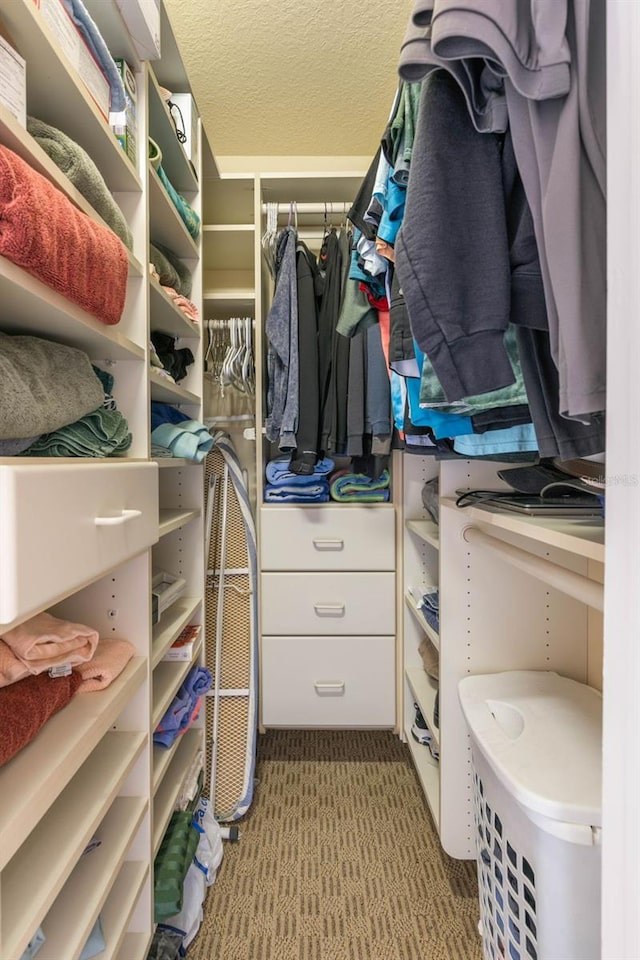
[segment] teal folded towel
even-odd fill
[[[188,459],[201,464],[213,445],[213,438],[205,426],[197,421],[183,421],[178,424],[174,424],[166,422],[159,425],[151,432],[151,440],[152,446],[156,445],[170,450],[173,457]]]
[[[390,476],[388,471],[384,470],[380,477],[374,480],[364,474],[352,473],[346,470],[335,472],[330,479],[330,495],[332,499],[341,502],[359,502],[366,503],[385,502],[389,500],[389,492]]]
[[[101,407],[92,413],[69,425],[42,437],[20,456],[41,457],[107,457],[126,452],[131,445],[132,439],[126,419],[119,411]]]
[[[97,166],[85,150],[63,132],[36,118],[27,117],[27,130],[52,160],[111,229],[123,242],[128,249],[133,249],[132,235],[122,212],[114,200]]]
[[[198,238],[200,231],[200,218],[183,196],[178,193],[168,179],[161,165],[157,171],[159,177],[166,191],[184,223],[188,231],[194,240]]]

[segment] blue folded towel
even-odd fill
[[[114,112],[124,111],[126,105],[125,91],[122,79],[114,61],[100,32],[81,0],[62,0],[62,4],[85,41],[106,77],[111,91],[110,110]]]
[[[196,665],[189,673],[180,689],[180,693],[183,693],[190,697],[194,706],[197,699],[205,694],[212,687],[212,677],[208,669]]]
[[[264,490],[264,502],[313,503],[324,503],[329,501],[329,485],[325,479],[315,483],[302,485],[292,484],[267,485]]]
[[[188,420],[191,418],[175,407],[169,404],[152,401],[151,406],[151,429],[152,431],[158,426],[164,423],[168,423],[177,424]]]
[[[300,475],[292,473],[289,469],[290,455],[274,459],[268,463],[265,470],[266,481],[270,484],[299,484],[316,483],[322,478],[331,473],[335,465],[331,459],[326,457],[320,460],[315,466],[312,475]]]
[[[191,713],[192,700],[187,693],[182,693],[182,687],[174,698],[153,734],[153,741],[167,747],[171,746],[178,735],[180,730],[188,724]]]

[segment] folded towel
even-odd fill
[[[178,424],[162,423],[151,432],[151,442],[169,449],[173,457],[191,460],[198,463],[202,463],[213,445],[213,438],[205,426],[199,422],[188,420]]]
[[[181,691],[190,697],[193,703],[196,699],[204,695],[212,687],[212,677],[208,669],[197,666],[190,671],[182,685]]]
[[[126,98],[124,86],[120,73],[99,30],[81,0],[60,0],[72,21],[82,36],[106,78],[110,88],[110,111],[119,112],[124,110],[126,106]]]
[[[0,332],[0,439],[16,439],[38,436],[69,424],[100,407],[104,398],[104,391],[87,355],[81,350],[51,341],[29,336],[10,336]]]
[[[189,421],[190,417],[170,404],[151,401],[151,429],[152,431],[161,424],[166,423],[178,424]]]
[[[325,477],[333,471],[335,465],[333,460],[326,457],[319,460],[314,467],[312,474],[306,475],[300,475],[292,473],[289,469],[290,459],[290,455],[276,458],[268,463],[265,470],[266,481],[271,484],[290,483],[305,483],[309,481],[317,483],[321,478]]]
[[[2,733],[0,740],[0,766],[6,763],[30,742],[34,739],[38,732],[51,717],[70,702],[80,683],[80,678],[72,672],[68,676],[52,678],[46,673],[27,677],[15,683],[0,689],[0,729]]]
[[[125,452],[131,446],[132,440],[127,421],[119,411],[102,407],[83,418],[57,431],[43,436],[32,445],[22,456],[47,457],[106,457]]]
[[[95,222],[79,210],[44,177],[4,146],[0,146],[0,254],[24,269],[105,324],[117,324],[121,318],[125,303],[128,272],[128,256],[124,244],[111,230]]]
[[[10,439],[0,439],[0,457],[6,457],[15,456],[25,451],[39,439],[39,435],[35,437]]]
[[[29,669],[25,666],[23,662],[17,658],[9,646],[2,640],[0,640],[0,688],[16,682],[30,675]]]
[[[346,470],[342,470],[333,474],[330,483],[331,498],[337,501],[362,502],[368,503],[377,502],[385,502],[389,500],[389,491],[390,475],[386,469],[377,479],[373,480],[365,474],[352,473]]]
[[[163,168],[159,165],[157,172],[159,178],[169,197],[177,211],[189,233],[196,241],[200,233],[200,219],[198,215],[188,202],[173,186],[167,177]]]
[[[75,671],[80,675],[82,682],[78,689],[78,693],[88,693],[106,688],[119,676],[136,652],[132,644],[126,640],[120,639],[100,639],[92,660],[74,667]]]
[[[164,291],[174,302],[175,306],[179,308],[192,322],[199,322],[200,317],[198,308],[194,303],[185,296],[177,292],[174,288],[167,286],[161,284]]]
[[[264,489],[264,502],[317,503],[329,502],[329,485],[326,479],[315,483],[300,485],[296,484],[274,485],[267,485]]]
[[[173,456],[171,450],[165,447],[160,446],[152,443],[151,446],[150,456],[154,459],[166,458],[170,458]]]
[[[192,272],[178,256],[170,249],[160,244],[156,244],[156,248],[162,256],[166,259],[177,276],[177,282],[166,284],[172,287],[180,294],[186,297],[191,297],[193,282]]]
[[[156,273],[160,283],[174,288],[180,291],[180,278],[172,263],[163,251],[156,246],[150,243],[149,246],[149,260]]]
[[[116,203],[95,163],[86,151],[63,132],[35,118],[27,117],[27,129],[55,164],[67,177],[80,193],[130,250],[134,247],[132,235],[122,212]]]
[[[33,674],[39,674],[52,667],[67,664],[74,666],[86,662],[92,658],[98,643],[98,633],[91,627],[57,618],[44,611],[16,627],[4,633],[1,638],[21,663]]]
[[[179,691],[166,711],[153,734],[153,742],[167,748],[171,746],[176,739],[182,729],[186,730],[192,710],[193,703],[188,694]]]

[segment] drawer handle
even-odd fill
[[[142,511],[135,509],[122,509],[120,516],[108,517],[95,517],[95,526],[115,526],[122,525],[135,518],[142,516]]]
[[[315,681],[314,685],[316,692],[320,696],[340,696],[344,694],[345,688],[345,681],[337,681],[327,682]]]
[[[316,549],[320,551],[325,550],[329,551],[332,550],[338,551],[343,549],[344,545],[344,540],[339,538],[328,539],[314,539],[313,544]]]
[[[315,611],[318,616],[327,616],[340,617],[345,615],[345,603],[314,603],[314,607]]]

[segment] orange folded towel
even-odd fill
[[[121,673],[136,651],[130,642],[120,639],[100,639],[95,654],[90,661],[77,666],[73,669],[80,676],[82,681],[77,689],[77,693],[86,693],[103,689],[110,685]]]
[[[91,659],[98,644],[98,632],[87,626],[59,619],[44,611],[6,633],[1,637],[19,661],[33,674],[43,673],[52,667],[67,664],[74,666]]]
[[[128,271],[128,254],[122,241],[110,230],[92,220],[77,208],[45,178],[9,149],[0,145],[0,254],[18,265],[105,324],[117,324],[121,318],[125,302]]]
[[[28,668],[18,659],[4,641],[0,640],[0,688],[16,682],[30,675]]]
[[[69,704],[81,681],[73,672],[66,676],[53,679],[47,675],[29,676],[0,690],[0,729],[3,733],[0,737],[0,767],[4,764],[35,738],[39,731],[54,714]]]

